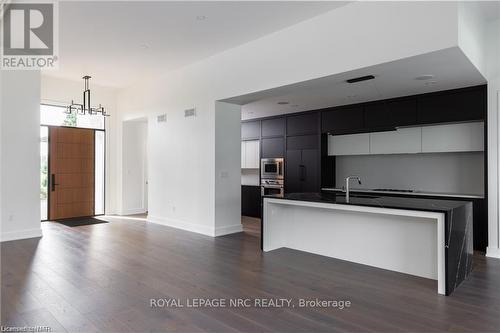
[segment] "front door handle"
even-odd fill
[[[58,185],[60,185],[55,182],[55,174],[51,174],[51,191],[55,191],[55,186]]]

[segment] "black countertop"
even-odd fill
[[[468,204],[468,201],[432,199],[403,197],[385,196],[377,194],[372,195],[364,194],[350,194],[350,202],[346,204],[345,193],[325,192],[317,193],[290,193],[286,194],[282,197],[272,196],[264,196],[270,198],[289,200],[336,204],[364,206],[386,208],[436,212],[448,212],[452,210]]]
[[[286,194],[282,197],[270,196],[264,196],[264,198],[272,198],[280,200],[289,200],[335,204],[376,207],[384,208],[422,211],[443,213],[445,217],[444,225],[445,275],[445,283],[446,295],[450,295],[472,271],[473,245],[473,201],[455,200],[448,200],[424,198],[387,196],[377,194],[371,195],[350,193],[350,203],[346,203],[345,193],[321,192],[319,193],[292,193]],[[264,217],[261,226],[261,247],[263,246],[264,230],[263,226],[266,222]]]

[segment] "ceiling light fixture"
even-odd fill
[[[91,92],[89,86],[89,81],[91,77],[87,75],[83,77],[84,83],[83,100],[83,104],[76,103],[72,100],[70,105],[66,107],[66,113],[70,114],[74,112],[77,114],[84,115],[88,113],[90,115],[96,115],[100,114],[102,116],[109,116],[105,111],[104,107],[100,103],[98,107],[91,107]]]
[[[414,78],[416,80],[429,80],[434,78],[434,75],[428,74],[424,75],[421,75]]]
[[[371,80],[375,78],[375,76],[373,75],[367,75],[365,76],[364,76],[353,78],[346,80],[347,83],[355,83],[363,81]]]

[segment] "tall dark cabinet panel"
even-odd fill
[[[287,150],[285,163],[286,167],[285,190],[287,193],[300,192],[315,192],[319,191],[319,149],[302,149],[300,150]]]
[[[319,135],[315,134],[313,135],[291,136],[287,137],[287,148],[285,162],[286,169],[285,172],[285,190],[287,193],[298,192],[315,192],[319,191],[320,185],[320,166],[319,143]]]
[[[255,139],[259,139],[261,130],[260,121],[259,120],[255,121],[241,122],[241,139],[246,140]]]
[[[262,120],[261,124],[262,130],[262,137],[267,137],[284,136],[285,134],[285,118],[281,117],[279,118],[275,118]]]
[[[287,150],[285,161],[285,175],[286,173],[285,182],[285,191],[288,193],[294,193],[302,191],[301,171],[302,159],[302,150]]]
[[[302,167],[301,171],[302,187],[302,192],[318,192],[320,187],[319,182],[319,149],[302,149]]]
[[[261,157],[264,158],[277,158],[284,157],[285,145],[284,137],[278,137],[276,138],[263,138],[261,141]]]

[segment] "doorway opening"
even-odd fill
[[[98,115],[85,115],[67,114],[64,107],[53,105],[41,105],[40,148],[40,204],[42,221],[55,220],[105,215],[105,117]]]
[[[122,201],[120,215],[133,215],[139,218],[143,218],[147,217],[149,184],[148,179],[148,117],[139,118],[123,121],[122,126],[122,144],[123,148],[122,153]]]

